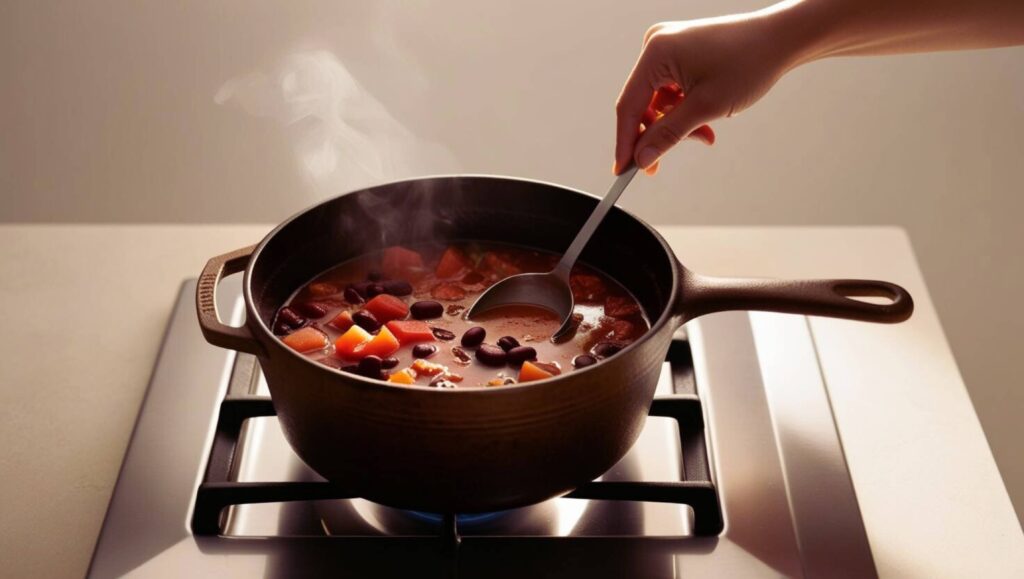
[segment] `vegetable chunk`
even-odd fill
[[[373,355],[378,357],[385,358],[393,354],[399,349],[401,345],[396,337],[389,331],[387,327],[383,327],[377,335],[360,347],[356,349],[355,354],[361,357]]]
[[[383,251],[381,269],[384,275],[390,278],[396,279],[401,278],[417,278],[423,275],[423,261],[422,256],[418,252],[399,246],[394,246],[388,248]]]
[[[434,335],[430,327],[425,322],[416,320],[402,321],[395,320],[387,323],[387,327],[394,335],[402,345],[419,342],[432,341],[435,339]]]
[[[294,350],[304,353],[322,349],[328,345],[328,338],[323,332],[311,327],[307,327],[299,330],[282,338],[283,342]]]
[[[449,246],[443,254],[435,270],[435,275],[439,278],[453,278],[462,274],[472,268],[472,262],[464,252],[455,246]]]
[[[373,336],[368,332],[359,326],[353,325],[335,341],[335,351],[337,356],[344,359],[356,360],[364,355],[357,350],[365,343],[372,339]]]
[[[405,318],[409,312],[409,306],[401,299],[391,295],[385,294],[381,294],[371,299],[364,307],[373,314],[375,318],[382,323]]]
[[[546,371],[528,361],[523,363],[519,375],[518,380],[520,383],[552,377],[554,374]]]

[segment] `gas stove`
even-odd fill
[[[876,576],[876,572],[822,376],[812,334],[805,317],[759,313],[718,314],[688,323],[671,346],[644,431],[632,450],[603,476],[564,497],[496,514],[450,515],[397,510],[344,494],[344,490],[321,479],[293,454],[277,424],[267,389],[255,358],[207,345],[199,331],[194,309],[195,281],[183,284],[89,569],[92,577],[231,576],[602,577],[679,577]],[[236,324],[243,316],[238,280],[225,280],[219,299],[220,311],[233,312]]]

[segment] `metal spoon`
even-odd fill
[[[504,306],[517,305],[535,306],[552,311],[560,316],[562,323],[551,339],[556,341],[570,329],[574,301],[569,282],[572,268],[594,232],[635,175],[639,167],[631,163],[616,179],[607,193],[591,214],[555,268],[549,273],[528,273],[511,276],[500,281],[481,294],[469,310],[466,317],[471,318],[487,311]]]

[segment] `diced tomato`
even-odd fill
[[[384,275],[390,278],[395,279],[410,277],[416,277],[415,274],[423,271],[423,262],[422,257],[418,252],[399,246],[388,247],[383,252],[381,269]]]
[[[319,297],[324,297],[338,293],[340,289],[332,284],[323,282],[315,282],[317,283],[312,283],[308,286],[311,295]]]
[[[388,378],[388,382],[409,385],[415,384],[416,377],[411,369],[404,369],[390,375]]]
[[[624,296],[619,296],[611,295],[606,298],[604,306],[604,311],[605,315],[617,318],[624,318],[640,313],[639,305],[633,300]]]
[[[552,377],[554,374],[546,371],[526,360],[521,367],[518,379],[520,383]]]
[[[471,269],[473,264],[467,255],[460,249],[454,246],[449,246],[445,251],[440,259],[435,271],[435,275],[440,278],[453,278],[461,275],[467,270]]]
[[[286,336],[281,340],[287,345],[296,351],[304,353],[322,349],[328,345],[328,338],[323,332],[311,327],[307,327],[301,329]]]
[[[365,309],[370,311],[381,323],[385,323],[389,321],[405,318],[409,312],[409,307],[402,299],[388,294],[380,294],[373,298],[365,304]]]
[[[343,332],[346,331],[354,325],[354,322],[351,313],[348,311],[341,311],[329,324],[329,325]]]
[[[466,290],[454,283],[444,282],[435,286],[431,291],[431,296],[436,299],[448,301],[455,301],[463,299],[466,295]]]
[[[355,352],[359,357],[363,357],[373,355],[385,358],[395,353],[399,349],[400,344],[397,338],[389,331],[387,327],[383,327],[377,335],[356,350]]]
[[[425,322],[416,320],[410,320],[404,321],[394,320],[387,323],[386,326],[390,331],[398,340],[402,345],[413,343],[431,341],[435,339],[433,333],[430,328]]]
[[[335,350],[336,356],[346,359],[354,360],[364,356],[359,352],[360,346],[372,339],[372,335],[359,326],[353,325],[335,341]]]

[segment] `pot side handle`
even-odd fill
[[[681,294],[676,306],[676,312],[684,322],[708,313],[736,310],[755,310],[829,317],[879,323],[898,323],[907,320],[912,314],[914,307],[912,296],[902,286],[883,281],[850,279],[786,280],[743,278],[723,278],[699,275],[682,268]],[[883,304],[860,301],[856,297],[885,297],[891,302]]]
[[[211,258],[207,263],[198,279],[196,295],[196,304],[198,319],[204,338],[211,344],[221,347],[257,355],[263,355],[263,349],[245,326],[235,327],[224,324],[219,317],[216,304],[216,291],[220,280],[225,276],[244,270],[256,246],[254,245]]]

